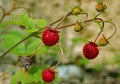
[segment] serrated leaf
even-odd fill
[[[29,80],[32,79],[29,77],[32,77],[28,75],[28,73],[21,69],[17,71],[14,76],[12,76],[11,80],[11,84],[18,84],[18,82],[21,82],[21,84],[27,84],[31,82],[33,80]]]
[[[21,14],[19,18],[20,18],[20,19],[27,28],[35,28],[35,26],[34,19],[33,19],[29,17],[25,14]]]

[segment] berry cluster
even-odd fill
[[[55,27],[57,28],[53,28],[49,26],[46,26],[46,28],[44,32],[42,34],[42,40],[44,44],[45,45],[51,47],[49,46],[53,46],[57,44],[59,40],[59,34],[58,29],[66,28],[70,26],[74,26],[74,31],[76,32],[80,32],[83,28],[82,24],[87,22],[91,22],[98,21],[100,24],[101,22],[101,30],[96,37],[95,40],[88,43],[83,46],[83,54],[85,57],[85,58],[89,59],[93,59],[97,57],[99,53],[99,48],[100,46],[104,46],[108,44],[109,42],[108,40],[115,34],[116,30],[116,26],[111,22],[115,29],[114,33],[110,36],[107,38],[103,35],[98,41],[97,43],[96,41],[102,32],[104,28],[104,24],[105,22],[102,18],[98,18],[99,15],[103,13],[104,13],[104,12],[106,9],[106,5],[103,4],[103,0],[101,3],[100,1],[102,0],[98,1],[97,5],[96,6],[96,10],[98,13],[96,16],[91,19],[84,21],[84,22],[76,20],[78,21],[76,23],[71,25],[71,24],[66,26],[60,27],[59,26],[63,21],[65,18],[71,15],[77,16],[82,14],[86,15],[86,20],[88,16],[88,13],[84,12],[82,8],[81,9],[80,5],[76,6],[73,7],[72,11],[71,11],[65,15],[62,19],[58,20],[59,24]],[[47,69],[42,72],[42,79],[46,82],[51,82],[53,81],[55,77],[55,73],[54,69],[50,68]]]

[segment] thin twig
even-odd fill
[[[79,23],[77,22],[75,23],[70,24],[60,27],[56,28],[58,29],[62,29],[65,28],[72,26],[73,26],[77,23]],[[94,19],[90,19],[88,20],[87,20],[83,22],[79,22],[81,24],[82,23],[86,23],[92,21]]]
[[[3,13],[1,18],[0,21],[0,25],[3,20],[5,16],[5,12],[4,8],[0,5],[0,9],[1,8]]]
[[[38,52],[42,46],[41,44],[40,44],[33,54],[30,56],[30,59],[32,59]]]
[[[109,21],[103,21],[111,24],[114,26],[114,31],[112,35],[107,38],[107,40],[108,40],[114,36],[117,30],[117,28],[115,24]]]
[[[82,13],[80,14],[86,15],[86,19],[85,19],[86,21],[88,17],[88,13]]]
[[[104,21],[100,18],[95,18],[95,20],[100,20],[102,22],[102,26],[100,31],[94,41],[95,42],[96,42],[98,38],[101,34],[103,31],[104,25]]]
[[[30,12],[27,8],[23,7],[15,7],[9,11],[7,12],[10,13],[16,10],[17,9],[24,9],[28,12],[28,16],[30,16]]]
[[[63,17],[61,17],[61,18],[55,21],[48,25],[51,26],[55,24],[60,21]]]
[[[104,12],[101,12],[97,14],[94,18],[96,18]]]
[[[57,66],[61,63],[62,60],[64,55],[63,50],[59,45],[56,46],[60,49],[61,55],[57,63],[53,68],[53,70],[55,70]]]
[[[65,15],[63,17],[59,23],[56,27],[55,29],[57,29],[66,17],[70,15],[71,13],[71,11],[69,12]]]

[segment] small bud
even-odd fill
[[[102,0],[100,0],[97,2],[96,9],[98,12],[104,12],[107,8],[107,7],[105,4],[104,5]]]
[[[82,30],[83,27],[78,23],[77,22],[74,26],[74,31],[78,32]]]
[[[104,8],[104,5],[100,3],[99,2],[96,6],[96,10],[99,12],[103,12]]]
[[[102,38],[100,38],[99,42],[98,40],[98,45],[103,46],[107,45],[109,42],[105,37],[104,34]]]
[[[81,10],[79,6],[78,6],[74,7],[74,8],[72,12],[74,15],[77,15],[81,13]]]

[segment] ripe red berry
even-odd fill
[[[84,56],[88,59],[94,59],[96,56],[97,58],[97,56],[99,53],[99,49],[96,47],[98,47],[94,42],[90,42],[83,47],[83,52]]]
[[[53,71],[53,70],[49,68],[45,70],[42,72],[42,79],[46,82],[52,82],[54,80],[55,76],[55,71]]]
[[[54,29],[51,29],[50,27],[46,29],[42,34],[42,39],[43,43],[47,46],[52,46],[56,44],[57,42],[58,44],[59,38],[58,31]]]

